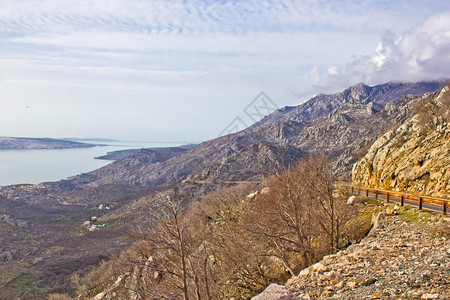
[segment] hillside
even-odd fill
[[[401,209],[398,216],[387,216],[384,212],[379,215],[377,227],[372,230],[370,234],[359,243],[352,246],[335,254],[324,257],[323,260],[301,271],[299,275],[292,278],[284,286],[272,284],[261,294],[251,299],[256,300],[272,300],[315,299],[320,298],[333,299],[445,299],[450,293],[450,218],[408,209]]]
[[[375,141],[363,158],[354,165],[353,172],[353,183],[370,187],[438,196],[449,196],[450,190],[450,87],[446,86],[442,91],[415,101],[412,105],[416,113],[404,122],[395,126]]]
[[[61,140],[46,138],[33,138],[11,137],[0,137],[0,150],[9,150],[40,149],[57,149],[76,148],[95,147],[96,145],[92,144],[77,142],[66,140]]]

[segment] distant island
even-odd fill
[[[67,141],[82,142],[86,142],[99,143],[97,142],[104,143],[113,143],[122,142],[121,140],[104,138],[62,138],[61,140]]]
[[[108,160],[116,161],[132,155],[139,151],[139,149],[127,149],[125,150],[120,150],[108,152],[106,155],[95,157],[95,159]],[[146,150],[155,152],[156,153],[161,153],[170,154],[170,156],[174,156],[186,150],[190,149],[196,145],[197,144],[185,144],[187,145],[183,145],[176,147],[161,147],[147,148]]]
[[[47,138],[36,138],[14,137],[0,137],[0,150],[16,150],[39,149],[58,149],[79,148],[83,148],[94,147],[98,145],[93,144],[77,142],[66,140],[62,140]]]

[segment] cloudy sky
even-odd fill
[[[360,81],[372,85],[394,80],[399,81],[431,80],[450,77],[450,3],[445,0],[302,1],[288,0],[247,1],[205,0],[166,1],[162,0],[0,0],[0,136],[63,137],[100,137],[132,140],[196,142],[216,137],[237,117],[248,125],[252,122],[243,111],[261,91],[266,93],[278,107],[300,104],[318,92],[336,92]]]

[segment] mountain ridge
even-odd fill
[[[413,94],[417,95],[436,90],[440,83],[436,81],[429,82],[407,83],[391,82],[378,85],[371,87],[363,83],[359,83],[346,89],[341,92],[333,94],[319,94],[300,105],[288,107],[284,107],[265,117],[257,123],[253,124],[250,128],[255,128],[260,126],[278,122],[288,118],[292,120],[297,120],[310,121],[330,112],[344,103],[354,99],[364,102],[368,101],[384,105],[396,99],[401,98],[409,94]],[[394,91],[386,93],[390,89]]]
[[[352,165],[357,159],[356,152],[396,122],[399,114],[406,114],[404,104],[413,98],[406,97],[410,88],[413,93],[434,91],[439,82],[426,82],[424,83],[389,83],[372,87],[362,84],[357,85],[346,89],[340,93],[329,95],[319,95],[305,103],[297,106],[297,110],[303,110],[292,118],[292,110],[288,110],[282,121],[278,122],[268,122],[267,120],[279,117],[280,112],[275,112],[267,117],[264,121],[237,133],[231,134],[204,142],[178,155],[164,161],[136,164],[131,168],[127,168],[128,161],[134,159],[132,155],[98,170],[89,173],[92,178],[89,186],[97,186],[102,184],[118,182],[141,185],[167,185],[184,179],[211,166],[253,144],[262,142],[268,145],[280,145],[285,144],[297,148],[298,158],[319,153],[326,153],[331,159],[338,176],[350,178]],[[309,121],[300,120],[302,115],[309,111],[309,107],[321,102],[320,108],[314,110],[315,118]],[[396,103],[400,108],[389,105],[400,94],[403,98]],[[249,179],[247,175],[240,180]],[[229,172],[228,176],[237,177]]]

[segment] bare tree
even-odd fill
[[[156,225],[152,229],[152,233],[148,240],[158,266],[154,272],[160,272],[161,276],[165,276],[170,277],[166,281],[172,283],[177,289],[182,290],[183,300],[189,300],[188,273],[188,256],[187,241],[189,238],[188,228],[190,223],[183,221],[181,214],[181,205],[173,195],[167,195],[165,199],[161,199],[158,203],[160,207],[159,210],[153,213],[153,217]]]
[[[269,177],[268,182],[269,192],[261,195],[254,200],[251,207],[250,214],[252,221],[249,228],[255,235],[267,240],[271,246],[271,250],[268,254],[281,260],[284,266],[291,276],[295,274],[299,269],[311,263],[315,256],[312,246],[312,241],[317,232],[314,228],[313,223],[313,211],[314,207],[306,192],[306,186],[304,181],[301,177],[301,173],[297,171],[298,167],[293,168],[293,169],[273,174]]]
[[[343,226],[352,215],[346,206],[345,202],[335,196],[335,180],[331,168],[325,155],[310,157],[299,162],[296,166],[285,171],[272,174],[269,178],[267,184],[269,188],[269,192],[256,197],[253,201],[250,215],[252,220],[250,230],[256,235],[270,242],[270,250],[268,254],[281,260],[288,271],[291,275],[295,274],[299,269],[311,264],[326,253],[335,251],[339,246]]]
[[[260,291],[276,278],[268,276],[267,263],[267,255],[262,255],[268,248],[255,240],[246,228],[251,221],[246,214],[249,205],[247,195],[253,190],[247,185],[239,185],[212,193],[193,206],[192,210],[196,216],[195,227],[199,229],[196,233],[196,238],[201,241],[202,260],[196,260],[203,262],[202,283],[207,287],[204,292],[208,295],[209,299],[249,299],[256,293]]]
[[[333,196],[333,192],[335,188],[335,180],[331,168],[325,155],[321,155],[311,157],[303,161],[297,166],[303,174],[303,180],[307,188],[307,192],[309,197],[316,206],[318,215],[316,218],[319,224],[328,237],[329,241],[329,247],[330,251],[334,251],[338,248],[339,226],[337,211],[336,208],[336,200]]]

